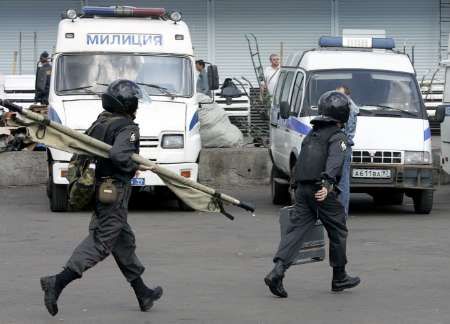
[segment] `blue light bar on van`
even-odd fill
[[[322,36],[319,40],[319,47],[334,47],[357,48],[362,48],[385,49],[391,49],[395,48],[395,43],[393,38],[382,38],[362,37],[358,37]]]
[[[84,6],[82,9],[83,14],[87,16],[92,16],[115,17],[161,17],[166,14],[166,10],[163,8],[141,8],[121,6],[113,7]]]

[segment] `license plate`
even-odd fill
[[[376,178],[387,179],[391,178],[391,170],[379,169],[353,169],[352,173],[352,177],[355,178]]]
[[[130,180],[131,186],[144,186],[145,184],[145,178],[133,178]]]

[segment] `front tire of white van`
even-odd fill
[[[289,182],[286,177],[276,166],[272,165],[271,176],[270,175],[271,190],[272,202],[276,205],[285,205],[289,204],[290,199],[289,186]]]
[[[47,193],[49,200],[49,207],[52,212],[64,212],[68,210],[67,187],[67,185],[59,185],[54,183],[52,173],[52,169],[50,164],[49,171],[49,176],[47,186]]]
[[[431,212],[433,205],[434,191],[430,189],[424,189],[426,190],[421,190],[413,194],[412,199],[413,197],[414,207],[415,213],[420,214],[428,214]]]

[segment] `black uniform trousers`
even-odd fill
[[[85,271],[92,267],[112,253],[122,273],[129,282],[141,276],[145,269],[139,260],[135,253],[136,246],[134,233],[127,221],[128,207],[128,203],[131,193],[131,186],[118,181],[115,183],[118,193],[118,198],[116,202],[112,204],[106,205],[97,200],[94,213],[89,226],[89,234],[76,248],[66,265],[66,267],[80,275]],[[97,185],[96,196],[100,182]]]
[[[348,231],[346,225],[346,216],[344,208],[337,200],[337,196],[335,192],[330,192],[323,202],[319,202],[315,199],[314,195],[317,190],[317,186],[313,184],[299,184],[295,192],[295,199],[294,210],[291,214],[290,224],[287,229],[286,235],[282,235],[278,250],[274,258],[274,262],[280,260],[287,266],[291,265],[298,253],[302,245],[306,233],[311,230],[318,218],[320,219],[328,234],[329,240],[329,253],[330,265],[333,267],[343,267],[347,264],[346,251],[346,240]]]

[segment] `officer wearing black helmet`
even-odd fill
[[[360,282],[360,278],[349,276],[344,269],[347,262],[346,253],[346,240],[348,231],[346,225],[346,214],[344,208],[337,200],[337,195],[339,191],[338,185],[347,147],[347,140],[342,128],[349,118],[349,100],[345,95],[336,91],[325,92],[319,99],[318,108],[320,115],[311,121],[313,127],[309,134],[303,140],[300,154],[294,170],[294,174],[296,187],[294,211],[292,215],[290,228],[287,229],[287,234],[282,237],[278,250],[273,260],[275,264],[274,268],[265,278],[265,283],[273,294],[285,299],[288,295],[283,285],[284,272],[289,268],[301,247],[305,235],[314,225],[318,217],[327,231],[329,239],[329,252],[330,264],[333,269],[332,291],[340,291],[357,286]]]
[[[43,104],[48,104],[48,100],[50,84],[50,80],[52,67],[49,61],[49,53],[45,51],[41,53],[37,67],[36,73],[35,88],[35,102]]]
[[[141,89],[134,82],[127,80],[116,80],[109,85],[106,92],[102,96],[102,104],[105,111],[100,114],[97,119],[87,131],[90,136],[103,141],[112,146],[109,159],[98,158],[96,165],[96,195],[95,209],[89,227],[89,235],[79,244],[66,264],[63,271],[56,275],[41,278],[41,285],[44,292],[44,302],[50,314],[54,316],[58,312],[57,301],[63,289],[72,281],[81,277],[84,272],[104,259],[112,253],[119,268],[134,290],[141,310],[146,311],[152,307],[154,301],[160,298],[162,294],[162,287],[151,289],[146,286],[141,277],[145,269],[139,260],[135,253],[136,246],[133,231],[127,221],[128,203],[131,194],[130,181],[138,169],[147,169],[132,162],[131,155],[139,152],[139,126],[133,122],[138,106],[138,99],[142,97]],[[103,189],[106,182],[109,186],[107,191],[116,191],[115,199],[106,201],[102,199]]]

